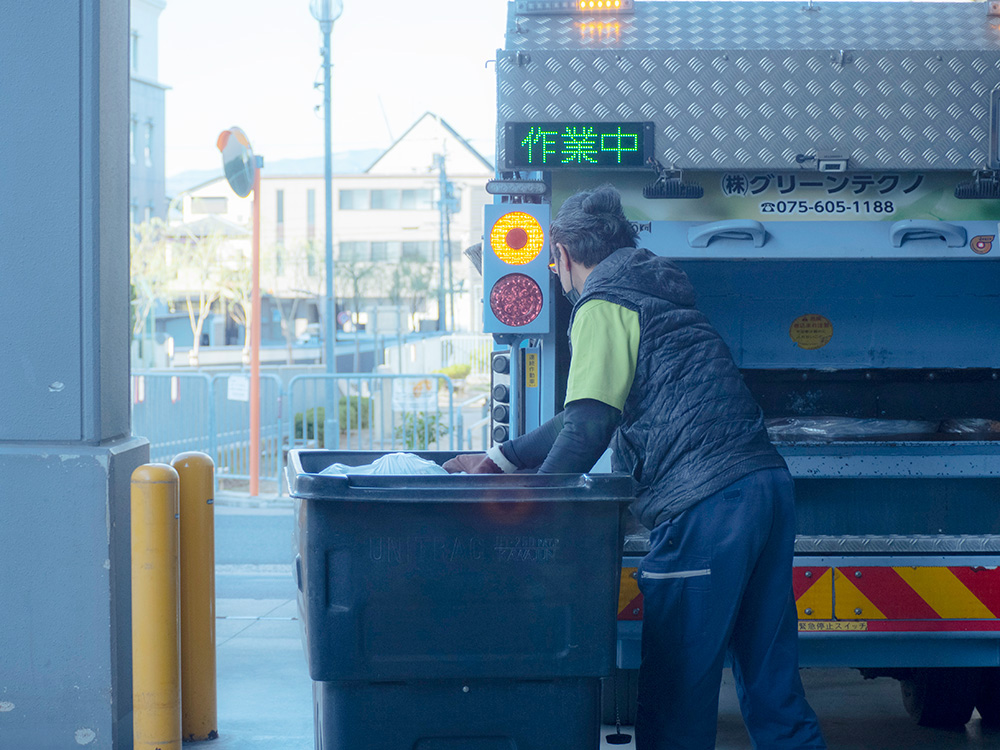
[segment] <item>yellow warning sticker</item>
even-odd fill
[[[525,386],[529,388],[538,388],[538,353],[528,352],[525,357]]]
[[[799,621],[798,626],[799,632],[812,632],[817,631],[822,632],[845,631],[868,631],[868,621]]]
[[[790,337],[801,349],[810,350],[818,349],[828,344],[832,337],[833,331],[832,322],[824,316],[816,314],[808,314],[798,317],[793,321],[789,330]]]
[[[991,235],[981,235],[972,238],[970,242],[970,246],[973,251],[978,254],[986,254],[990,252],[995,236]]]

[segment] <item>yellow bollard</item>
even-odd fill
[[[166,464],[147,464],[137,468],[131,476],[132,623],[133,689],[133,729],[135,750],[181,750],[179,611],[179,536],[178,473]]]
[[[214,505],[214,464],[208,455],[198,452],[188,452],[177,455],[172,464],[180,479],[181,667],[182,691],[182,736],[187,741],[218,739],[217,724],[215,610]]]

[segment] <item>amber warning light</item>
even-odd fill
[[[595,13],[620,13],[625,12],[632,13],[635,9],[634,0],[517,0],[516,7],[516,12],[521,15],[545,15]]]
[[[517,211],[505,214],[496,223],[491,232],[491,245],[498,258],[511,265],[523,265],[535,259],[539,254],[544,243],[544,233],[540,224],[534,217],[524,212]]]
[[[486,206],[486,224],[489,228],[489,252],[484,253],[484,279],[487,298],[484,313],[484,331],[494,333],[510,332],[527,333],[548,332],[546,295],[551,285],[548,268],[548,257],[544,225],[548,225],[548,205],[530,203],[510,212],[504,205]]]

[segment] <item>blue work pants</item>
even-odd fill
[[[710,750],[715,747],[721,677],[727,649],[730,655],[741,711],[755,749],[780,750],[826,748],[814,713],[806,701],[798,669],[797,620],[792,591],[792,560],[795,532],[793,481],[785,468],[756,471],[655,528],[651,534],[651,550],[641,562],[638,572],[644,607],[636,730],[637,750]]]

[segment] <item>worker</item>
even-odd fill
[[[685,273],[670,261],[637,247],[636,231],[624,215],[618,190],[608,185],[568,197],[550,226],[551,268],[574,307],[570,320],[571,358],[564,411],[535,430],[478,454],[463,454],[444,464],[450,472],[497,473],[533,469],[545,474],[589,472],[611,442],[613,470],[632,475],[637,493],[630,510],[650,532],[650,550],[637,569],[644,608],[635,733],[637,750],[708,750],[715,747],[720,685],[724,661],[728,651],[744,720],[755,747],[777,750],[826,747],[815,714],[807,702],[798,670],[797,625],[791,578],[795,523],[793,483],[784,461],[768,439],[760,409],[746,387],[725,343],[695,305],[695,292]]]

